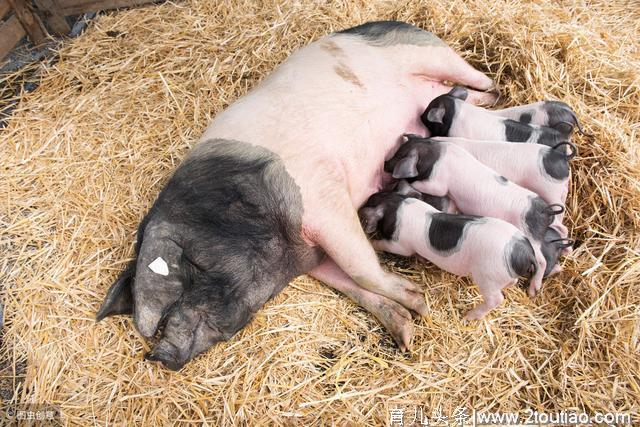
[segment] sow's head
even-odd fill
[[[236,141],[212,140],[199,143],[171,178],[140,225],[138,231],[135,258],[110,288],[96,316],[99,321],[110,315],[132,314],[135,326],[146,339],[157,338],[156,345],[145,357],[150,360],[158,360],[172,370],[180,369],[185,363],[217,342],[228,339],[246,324],[257,310],[270,298],[275,295],[295,276],[303,273],[305,266],[315,255],[300,238],[302,206],[299,190],[277,156],[263,148]]]

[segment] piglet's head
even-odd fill
[[[385,162],[384,168],[385,172],[391,173],[394,179],[407,179],[408,182],[412,182],[418,179],[426,179],[432,174],[433,167],[440,157],[442,152],[442,144],[436,140],[412,135],[405,135],[408,139],[397,151],[391,159]]]
[[[432,136],[448,136],[452,124],[455,116],[457,102],[464,101],[468,95],[467,88],[456,86],[448,93],[435,98],[431,102],[421,116],[422,123],[430,130]]]
[[[397,211],[400,205],[406,197],[397,193],[391,192],[380,192],[371,196],[363,206],[359,209],[359,216],[364,232],[370,235],[377,232],[383,239],[390,239],[395,232]]]

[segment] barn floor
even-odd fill
[[[359,1],[330,3],[235,0],[226,2],[187,1],[112,13],[99,17],[82,36],[63,44],[57,64],[41,64],[42,81],[36,91],[24,93],[1,135],[0,154],[0,279],[5,315],[0,386],[12,389],[0,395],[5,406],[48,405],[60,408],[66,425],[160,425],[205,422],[215,425],[381,425],[403,410],[407,426],[417,413],[451,415],[461,408],[478,411],[615,412],[630,414],[635,425],[640,424],[640,176],[638,149],[640,124],[640,9],[635,1],[620,2],[472,0],[409,2]],[[176,373],[141,360],[148,345],[136,332],[129,318],[111,318],[96,325],[93,317],[107,289],[132,254],[135,228],[165,181],[212,118],[261,79],[295,49],[330,32],[375,19],[403,19],[435,33],[499,82],[505,106],[557,98],[574,106],[588,135],[574,138],[581,154],[574,162],[573,184],[568,202],[567,224],[580,245],[564,262],[564,272],[546,281],[543,294],[532,301],[519,289],[508,289],[505,302],[482,322],[465,325],[461,317],[480,297],[475,286],[411,259],[383,257],[387,266],[425,284],[431,316],[415,321],[414,351],[402,354],[376,320],[342,296],[308,277],[300,277],[258,313],[250,325],[228,342],[217,346]]]

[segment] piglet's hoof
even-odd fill
[[[463,319],[463,323],[468,324],[472,322],[482,320],[484,317],[484,313],[480,313],[480,312],[474,309],[473,309],[466,314]]]

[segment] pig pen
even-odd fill
[[[419,416],[447,415],[451,424],[455,413],[527,411],[631,414],[633,424],[640,424],[640,171],[638,161],[640,119],[640,10],[637,2],[515,2],[496,0],[405,2],[212,2],[191,0],[110,13],[98,18],[81,37],[64,43],[57,62],[40,64],[40,88],[24,95],[2,133],[0,195],[1,233],[0,282],[5,315],[0,382],[2,405],[22,409],[46,405],[59,408],[65,425],[162,425],[205,422],[214,425],[376,425],[396,423],[402,413],[405,426]],[[475,285],[412,259],[381,255],[386,267],[425,285],[430,316],[416,321],[413,351],[403,355],[374,318],[344,297],[307,276],[300,277],[261,310],[244,330],[174,373],[141,359],[149,345],[137,334],[129,317],[115,317],[96,324],[93,317],[109,286],[132,255],[136,226],[171,173],[216,114],[252,87],[297,48],[334,30],[378,19],[401,19],[433,32],[499,83],[504,107],[550,99],[560,99],[574,107],[588,135],[573,137],[580,154],[573,162],[573,177],[565,221],[578,244],[574,253],[563,261],[564,272],[544,281],[543,293],[532,300],[519,288],[507,289],[505,302],[483,321],[464,325],[461,316],[481,298]]]

